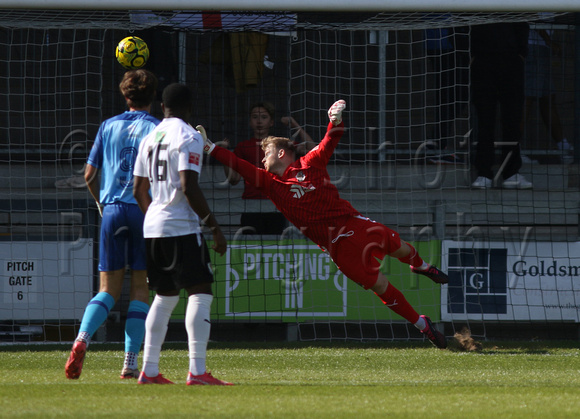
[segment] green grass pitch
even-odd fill
[[[71,346],[40,345],[0,346],[0,418],[270,418],[536,418],[580,418],[580,347],[578,342],[484,342],[482,351],[469,353],[435,349],[427,343],[392,343],[302,343],[210,343],[207,363],[214,376],[236,383],[230,387],[186,387],[185,382],[189,363],[186,344],[165,344],[161,359],[160,371],[176,385],[137,385],[136,380],[120,380],[119,375],[123,361],[122,344],[112,345],[92,344],[87,355],[80,380],[67,380],[64,375],[64,366]]]

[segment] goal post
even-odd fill
[[[355,3],[347,0],[333,0],[331,4],[324,2],[314,2],[307,0],[296,0],[291,2],[260,0],[220,0],[219,6],[205,0],[169,0],[162,2],[151,0],[127,0],[121,3],[110,0],[100,0],[96,2],[92,2],[69,0],[6,0],[1,3],[0,8],[15,9],[66,9],[89,10],[189,10],[214,11],[283,11],[306,12],[481,12],[567,12],[580,11],[580,7],[577,1],[571,0],[560,0],[548,3],[540,0],[512,0],[508,2],[500,0],[452,0],[436,2],[429,0],[360,0]]]
[[[272,102],[276,111],[273,133],[290,137],[297,134],[280,120],[290,115],[317,142],[325,133],[328,106],[341,97],[347,101],[347,130],[329,165],[330,176],[342,195],[364,215],[392,227],[417,247],[426,260],[448,271],[453,282],[443,288],[413,274],[397,260],[386,258],[381,269],[421,313],[429,315],[450,336],[466,325],[479,337],[509,337],[530,330],[554,337],[575,335],[580,321],[580,265],[578,243],[579,173],[577,163],[563,164],[562,153],[550,137],[553,118],[544,123],[538,103],[532,103],[523,127],[525,133],[523,174],[535,184],[532,191],[472,190],[474,145],[477,130],[470,102],[470,26],[488,23],[528,21],[533,29],[549,29],[561,52],[549,57],[551,87],[563,134],[573,145],[578,124],[577,61],[579,48],[576,1],[545,5],[531,1],[512,1],[509,5],[486,1],[432,2],[378,2],[333,2],[332,14],[317,4],[244,1],[219,4],[230,13],[208,9],[207,3],[130,1],[121,4],[26,1],[1,3],[0,21],[0,195],[0,302],[0,342],[33,341],[72,341],[88,300],[98,289],[99,216],[82,178],[84,164],[101,121],[126,110],[117,85],[124,71],[114,58],[115,45],[130,32],[144,38],[152,54],[146,67],[159,76],[161,88],[174,80],[191,84],[196,96],[195,124],[203,124],[213,142],[228,138],[231,148],[252,136],[248,123],[250,105],[260,101]],[[264,325],[283,324],[299,339],[418,340],[423,337],[376,298],[345,278],[324,253],[289,225],[282,235],[241,235],[241,214],[275,212],[269,200],[242,200],[243,185],[229,186],[221,165],[207,158],[200,179],[204,193],[231,243],[225,257],[213,256],[216,279],[212,318],[217,340],[244,324]],[[120,342],[128,300],[127,288],[95,340]],[[242,62],[238,46],[244,44],[256,54]],[[160,100],[155,101],[151,112],[161,118]],[[176,320],[183,316],[184,303],[175,312]]]

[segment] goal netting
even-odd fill
[[[83,182],[84,164],[101,121],[125,110],[117,86],[124,71],[114,58],[115,44],[130,33],[144,38],[152,53],[146,68],[158,74],[161,88],[174,81],[188,83],[196,93],[195,124],[202,123],[214,141],[228,138],[231,148],[252,136],[248,125],[250,105],[262,101],[272,102],[277,112],[273,134],[300,137],[280,119],[291,115],[316,142],[325,134],[327,107],[338,98],[347,100],[347,130],[328,168],[340,193],[364,215],[390,226],[415,245],[423,257],[449,273],[450,284],[442,287],[415,275],[395,259],[385,259],[382,269],[419,312],[429,316],[449,337],[466,326],[479,338],[505,338],[525,336],[575,337],[579,320],[578,167],[572,150],[560,150],[556,144],[565,137],[572,146],[578,137],[577,56],[580,45],[574,13],[500,12],[209,12],[178,10],[140,10],[4,9],[0,15],[0,191],[0,273],[0,341],[73,341],[88,300],[98,291],[99,214]],[[204,194],[226,232],[230,247],[224,258],[213,255],[216,280],[212,318],[214,339],[315,339],[423,339],[416,329],[385,307],[375,295],[348,280],[320,250],[289,225],[282,235],[241,234],[241,214],[275,212],[268,200],[242,200],[243,185],[229,186],[220,163],[207,159],[201,178]],[[521,172],[534,184],[533,190],[472,190],[474,145],[477,140],[477,122],[470,104],[470,35],[473,24],[528,21],[533,30],[548,30],[559,52],[549,55],[549,101],[530,101],[522,126],[524,163]],[[129,284],[94,340],[122,342]],[[177,326],[167,339],[181,339],[184,303],[173,313]],[[156,100],[151,113],[161,118],[160,102]],[[537,65],[527,68],[532,76],[544,71]]]

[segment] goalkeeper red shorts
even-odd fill
[[[338,229],[327,249],[330,256],[343,274],[366,289],[373,287],[377,280],[380,265],[383,258],[400,248],[401,241],[398,233],[382,224],[360,216],[355,216],[348,219],[345,225]]]

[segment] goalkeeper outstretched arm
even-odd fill
[[[227,150],[217,146],[209,139],[203,126],[199,125],[195,128],[200,132],[204,140],[204,152],[211,155],[223,164],[231,168],[240,174],[249,183],[268,194],[268,191],[273,181],[273,174],[266,170],[258,168],[252,164],[238,157],[233,153]],[[346,102],[343,100],[338,100],[328,109],[328,115],[330,122],[328,126],[327,133],[321,143],[318,150],[316,148],[307,155],[307,159],[312,160],[322,157],[321,160],[325,166],[344,131],[344,125],[342,122],[342,113],[346,107]],[[289,160],[286,160],[285,165],[291,164]],[[325,146],[329,142],[329,147]]]
[[[201,134],[204,139],[204,151],[215,158],[226,166],[231,168],[237,172],[249,183],[262,190],[266,191],[271,183],[271,175],[267,172],[240,158],[230,151],[216,145],[208,139],[206,132],[203,126],[199,125],[196,128]]]

